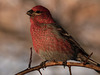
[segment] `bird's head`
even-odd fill
[[[28,15],[33,17],[36,16],[40,16],[46,14],[48,14],[49,16],[50,13],[48,9],[42,6],[39,5],[34,7],[26,13],[28,14]]]
[[[55,23],[54,22],[50,13],[48,9],[40,5],[33,7],[32,9],[27,12],[27,16],[28,14],[31,18],[32,19],[33,19],[39,22],[40,23],[53,23],[51,22]]]

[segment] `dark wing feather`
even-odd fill
[[[71,44],[73,50],[75,50],[75,52],[80,52],[87,57],[88,56],[89,56],[84,50],[74,39],[69,33],[68,35],[68,32],[64,30],[61,26],[57,24],[53,24],[57,29],[62,36]]]
[[[72,48],[76,53],[80,53],[87,58],[89,56],[80,45],[76,42],[72,36],[59,25],[57,24],[51,24],[54,25],[57,29],[58,31],[62,36],[63,37],[70,43]],[[100,65],[100,64],[94,61],[93,59],[89,58],[89,60],[97,64],[98,65]]]

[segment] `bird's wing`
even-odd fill
[[[86,57],[89,56],[80,45],[76,42],[72,36],[59,25],[57,24],[53,24],[56,28],[58,32],[59,32],[61,36],[65,38],[71,45],[72,49],[76,51],[77,53],[77,51],[80,52],[86,56]]]
[[[65,38],[71,45],[71,46],[74,51],[82,53],[82,55],[84,55],[87,59],[89,56],[80,45],[76,42],[72,36],[59,25],[57,24],[52,24],[54,27],[55,25],[55,27],[61,36]],[[100,65],[100,64],[94,61],[93,59],[89,58],[90,62],[92,61],[93,64],[93,62],[96,63],[98,65]]]

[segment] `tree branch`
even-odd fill
[[[99,71],[100,71],[100,67],[99,67],[95,65],[89,64],[85,64],[85,65],[82,63],[71,62],[67,62],[66,66],[77,66],[89,68]],[[22,75],[30,72],[38,70],[36,71],[38,71],[42,68],[44,67],[40,65],[33,67],[29,69],[26,69],[14,75]],[[56,66],[61,66],[62,65],[63,67],[63,62],[47,62],[46,64],[45,62],[45,67]]]

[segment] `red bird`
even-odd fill
[[[42,58],[49,61],[62,61],[64,62],[68,60],[79,60],[85,62],[89,55],[85,52],[83,48],[73,39],[71,35],[66,32],[60,25],[56,24],[56,23],[53,19],[48,9],[42,6],[39,5],[32,8],[32,9],[27,12],[27,13],[30,17],[31,26],[30,30],[32,38],[34,48],[38,55]],[[92,61],[97,65],[97,63],[91,59],[89,57],[88,64],[91,60]]]

